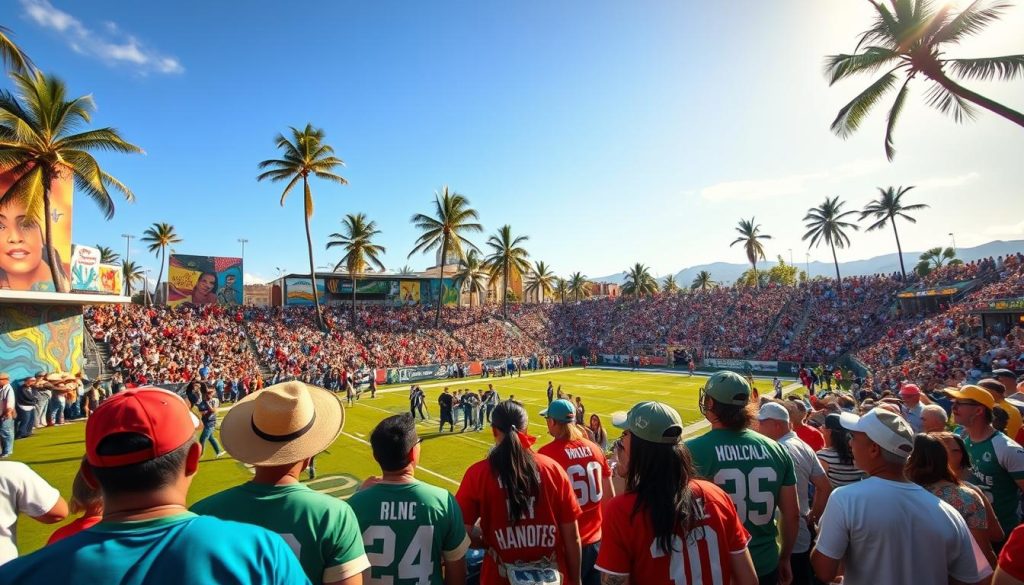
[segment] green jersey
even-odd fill
[[[409,483],[378,483],[353,495],[349,500],[362,530],[363,541],[371,567],[370,583],[391,583],[395,585],[413,585],[420,584],[443,585],[441,574],[441,559],[456,560],[465,556],[470,542],[466,532],[461,511],[454,497],[448,491],[417,481]]]
[[[965,435],[964,440],[970,457],[973,482],[983,490],[991,502],[997,518],[1007,536],[1020,522],[1017,511],[1021,491],[1016,481],[1024,479],[1024,449],[1018,444],[1001,432],[997,432],[983,441],[975,442]]]
[[[281,486],[266,485],[249,482],[210,496],[194,504],[191,509],[193,513],[257,525],[279,534],[297,556],[304,571],[312,583],[340,581],[361,573],[370,565],[365,554],[357,520],[350,506],[343,501],[317,492],[300,483]]]
[[[736,431],[714,429],[704,435],[686,441],[699,474],[717,485],[729,494],[745,527],[752,537],[748,546],[758,575],[768,574],[777,568],[779,551],[777,541],[778,534],[775,512],[782,487],[796,485],[795,467],[791,456],[776,442],[750,430]]]

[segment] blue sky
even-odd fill
[[[280,185],[255,182],[257,162],[275,156],[274,134],[310,122],[323,128],[341,158],[349,187],[315,182],[314,242],[318,265],[336,262],[340,253],[322,248],[346,212],[364,212],[382,228],[388,268],[427,268],[433,257],[406,257],[416,236],[408,221],[412,213],[429,210],[434,191],[446,184],[469,197],[488,233],[506,223],[530,237],[528,249],[562,275],[577,270],[592,276],[611,274],[641,260],[661,274],[709,261],[744,261],[741,249],[728,247],[738,218],[754,216],[773,237],[767,252],[804,260],[801,219],[808,208],[835,194],[860,209],[881,186],[917,184],[914,200],[931,204],[917,225],[900,226],[905,251],[947,244],[953,231],[960,246],[1023,237],[1024,130],[989,113],[962,127],[924,104],[924,85],[916,86],[897,133],[897,161],[884,159],[882,109],[846,142],[828,132],[836,111],[871,81],[867,78],[828,87],[820,70],[824,55],[851,50],[869,18],[868,4],[859,0],[811,0],[625,3],[604,1],[524,2],[148,2],[8,0],[3,23],[40,67],[65,79],[73,95],[92,94],[98,106],[95,124],[115,126],[148,153],[144,156],[100,155],[101,164],[135,190],[137,203],[121,203],[108,223],[86,198],[76,199],[74,241],[124,248],[123,232],[139,235],[151,222],[171,222],[183,238],[179,253],[237,256],[240,236],[248,239],[245,271],[254,278],[273,278],[277,266],[300,272],[306,264],[300,195],[279,206]],[[981,56],[1024,52],[1024,7],[1016,7],[984,36],[955,50],[954,56]],[[842,261],[895,251],[890,231],[857,235]],[[1016,109],[1024,109],[1024,80],[998,84],[968,84]],[[157,260],[135,243],[131,256],[156,270]],[[830,260],[827,248],[810,250],[811,259]]]

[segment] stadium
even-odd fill
[[[348,121],[366,137],[350,172],[334,147],[342,143],[311,122],[287,127],[253,151],[240,130],[227,174],[210,170],[211,185],[147,201],[142,189],[183,188],[184,170],[212,165],[170,125],[183,108],[137,120],[164,170],[112,166],[145,150],[107,122],[92,100],[28,57],[36,52],[74,72],[54,46],[107,68],[133,67],[132,91],[185,73],[181,64],[113,23],[94,26],[46,0],[20,0],[22,26],[50,30],[26,43],[0,22],[0,327],[0,582],[130,584],[167,582],[507,585],[981,583],[1024,583],[1024,242],[1020,224],[994,224],[986,204],[967,207],[965,189],[991,188],[993,205],[1019,215],[1018,179],[986,169],[895,185],[872,160],[816,161],[823,168],[776,179],[711,181],[698,191],[657,184],[657,196],[596,190],[588,180],[519,199],[476,141],[441,167],[472,188],[472,197],[445,183],[427,200],[379,195],[427,180],[402,139],[424,147],[431,121],[375,128],[377,97],[354,91],[366,119]],[[957,121],[985,114],[975,145],[992,145],[1024,123],[1024,115],[958,83],[1017,81],[1024,69],[1022,56],[948,59],[944,49],[1004,18],[1008,4],[889,0],[818,16],[871,19],[853,53],[825,57],[827,85],[892,63],[896,67],[837,111],[831,132],[849,139],[884,93],[903,83],[885,121],[884,162],[896,167],[893,132],[912,79],[934,82],[926,102]],[[481,131],[479,100],[439,111],[467,136]],[[245,85],[255,101],[209,118],[212,124],[269,110],[267,97]],[[942,135],[916,117],[905,125],[927,138],[906,139],[920,154]],[[416,109],[406,86],[379,99],[399,116]],[[340,204],[329,198],[356,176],[374,188]],[[609,277],[587,277],[582,269],[650,256]],[[576,132],[563,163],[583,167],[586,133]],[[578,104],[554,95],[547,116],[568,119]],[[1003,152],[977,147],[962,160],[990,166]],[[646,21],[636,25],[664,40],[677,35]],[[266,15],[252,14],[238,31],[259,30]],[[574,85],[549,71],[548,91]],[[762,142],[757,157],[777,156],[775,143]],[[879,255],[852,260],[855,243]],[[666,159],[652,184],[675,174]],[[241,189],[259,188],[261,200],[242,200]],[[680,271],[680,249],[696,259]],[[332,6],[330,20],[354,15]],[[119,198],[144,208],[126,213]]]

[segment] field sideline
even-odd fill
[[[503,400],[512,396],[526,404],[530,417],[529,433],[538,437],[538,446],[550,442],[545,425],[538,413],[546,406],[545,390],[548,379],[568,393],[582,396],[588,419],[593,412],[600,416],[611,441],[620,433],[610,426],[610,415],[643,400],[656,400],[670,404],[679,411],[691,435],[697,433],[702,418],[697,407],[697,396],[706,376],[644,371],[635,372],[598,369],[566,368],[525,374],[518,378],[464,379],[421,384],[427,395],[427,410],[432,418],[418,425],[423,442],[421,464],[416,477],[426,482],[454,491],[468,466],[484,457],[492,444],[490,430],[460,433],[461,420],[454,434],[437,432],[437,397],[445,386],[454,389],[485,389],[488,382],[493,383]],[[382,418],[408,410],[407,385],[382,388],[373,400],[366,392],[353,408],[347,408],[343,434],[328,451],[316,458],[318,478],[308,484],[315,489],[342,498],[351,494],[365,477],[380,474],[367,443],[369,433]],[[43,429],[31,438],[17,441],[12,459],[26,463],[69,498],[73,478],[83,453],[84,425],[77,422],[61,427]],[[212,449],[208,449],[190,491],[190,503],[228,487],[244,482],[252,474],[245,466],[227,456],[214,460]],[[40,524],[22,516],[18,526],[18,545],[22,555],[38,549],[58,526]],[[768,380],[757,380],[757,387],[763,393],[771,388]]]

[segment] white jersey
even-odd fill
[[[11,461],[0,461],[0,565],[17,558],[16,526],[19,513],[24,513],[32,517],[42,516],[51,510],[60,498],[59,492],[23,463]]]

